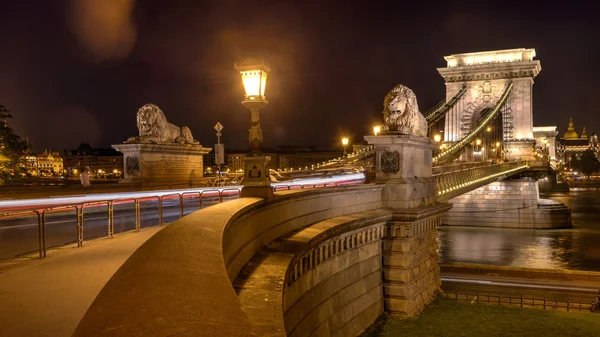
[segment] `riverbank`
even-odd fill
[[[360,336],[364,337],[387,336],[523,336],[596,336],[600,334],[600,314],[550,311],[481,304],[458,303],[447,300],[438,299],[424,309],[422,314],[415,318],[402,320],[386,314],[382,315],[377,321]]]

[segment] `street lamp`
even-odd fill
[[[252,154],[258,155],[262,154],[263,135],[260,126],[260,121],[259,114],[261,109],[268,105],[265,95],[267,76],[270,69],[264,61],[247,59],[234,64],[236,70],[240,72],[245,91],[245,97],[241,104],[250,110],[251,114],[251,125],[249,137],[250,146],[252,150]]]
[[[441,141],[441,135],[437,134],[435,135],[434,136],[434,140],[436,143]]]
[[[341,140],[344,147],[344,157],[347,153],[347,146],[349,142],[349,139],[347,137],[343,137]]]
[[[264,61],[260,60],[255,60],[248,59],[234,63],[234,67],[240,73],[245,91],[245,96],[241,104],[251,111],[251,126],[249,132],[249,140],[251,151],[245,158],[244,163],[244,169],[243,188],[241,194],[242,197],[263,197],[268,198],[272,197],[273,192],[270,186],[270,178],[268,168],[270,157],[264,155],[262,151],[263,139],[259,115],[261,109],[268,105],[265,93],[267,75],[270,69]]]

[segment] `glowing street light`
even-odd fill
[[[491,127],[488,126],[486,130],[488,132],[492,131],[491,130]]]
[[[500,145],[500,142],[496,142],[495,145],[497,147],[501,146]]]
[[[260,127],[260,121],[259,114],[261,109],[268,105],[265,94],[267,75],[270,69],[263,61],[249,59],[234,63],[235,69],[239,71],[241,76],[245,91],[245,98],[242,104],[251,111],[251,125],[249,139],[251,148],[256,155],[261,153],[263,141],[262,131]]]
[[[476,145],[479,145],[477,146],[481,145],[481,140],[479,139],[476,140]]]
[[[349,142],[349,139],[347,137],[343,137],[341,140],[342,142],[343,147],[344,145],[344,155],[348,154],[347,153],[347,146]]]
[[[375,125],[377,126],[373,126],[373,131],[374,135],[378,135],[381,131],[381,126],[379,125]]]
[[[441,135],[437,134],[435,135],[434,136],[434,141],[436,142],[440,142],[441,140]]]
[[[234,67],[240,73],[245,91],[245,96],[241,104],[251,111],[251,126],[249,132],[249,140],[251,151],[245,158],[244,163],[244,178],[243,183],[244,187],[241,193],[241,197],[258,197],[271,198],[273,194],[270,184],[270,177],[268,167],[270,157],[266,156],[262,153],[263,137],[260,122],[259,114],[261,109],[268,105],[265,93],[267,78],[270,69],[264,61],[260,60],[255,60],[247,59],[242,61],[234,63]]]

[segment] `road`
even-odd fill
[[[38,252],[38,227],[37,216],[30,215],[13,218],[0,218],[0,259],[9,259]],[[77,239],[77,217],[74,208],[54,213],[49,213],[46,218],[46,226],[47,248],[67,245],[75,243]],[[107,236],[108,230],[107,205],[97,205],[84,210],[84,224],[83,229],[84,241]],[[113,217],[115,234],[135,230],[135,213],[133,201],[115,204]],[[158,226],[158,204],[157,200],[140,201],[140,227]],[[180,207],[178,198],[163,200],[163,221],[167,223],[180,219]],[[199,209],[199,197],[188,195],[184,200],[184,216]],[[202,209],[220,202],[219,197],[203,197]],[[229,199],[224,197],[224,201]]]
[[[474,297],[477,293],[486,295],[507,297],[511,296],[515,299],[519,299],[521,296],[528,298],[534,298],[542,300],[544,297],[551,300],[590,303],[595,299],[600,289],[600,285],[596,284],[576,281],[577,282],[566,282],[548,280],[528,279],[504,277],[484,275],[470,275],[447,274],[442,273],[441,277],[442,281],[442,290],[448,294],[470,294],[470,297]],[[485,300],[486,297],[480,295],[480,300]]]

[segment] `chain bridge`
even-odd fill
[[[474,223],[473,213],[481,215],[489,211],[508,210],[510,214],[524,220],[509,225],[516,227],[537,227],[531,221],[537,218],[536,211],[546,211],[551,204],[554,214],[546,216],[555,219],[544,225],[551,228],[571,226],[570,211],[564,205],[539,198],[537,180],[549,170],[548,158],[535,151],[535,141],[533,135],[533,113],[532,100],[534,80],[541,70],[540,61],[535,59],[535,49],[515,49],[459,54],[444,56],[448,66],[437,69],[446,84],[446,97],[423,114],[428,124],[428,136],[434,146],[431,163],[436,195],[439,201],[448,201],[455,206],[443,220],[449,224],[485,225],[495,226],[498,219],[482,217]],[[368,145],[344,157],[318,165],[315,171],[332,170],[337,168],[358,167],[370,168],[377,165],[376,152],[374,145]],[[523,212],[532,213],[523,218]]]

